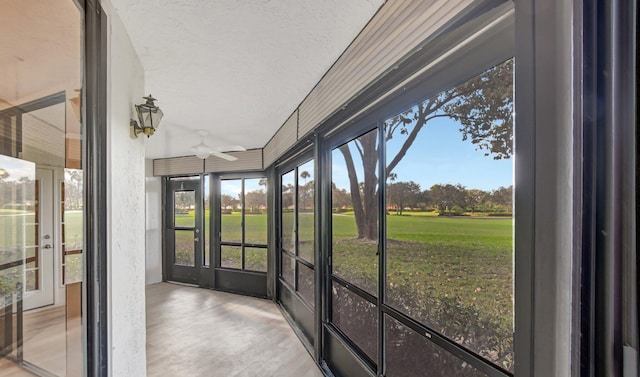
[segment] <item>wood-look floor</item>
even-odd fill
[[[66,372],[67,326],[65,319],[65,307],[47,307],[40,309],[24,312],[23,356],[25,361],[56,375],[64,376]],[[6,360],[0,360],[0,376],[5,377],[33,376],[33,374]]]
[[[164,283],[147,286],[147,376],[266,377],[270,376],[287,377],[321,377],[322,373],[272,301],[204,289]]]
[[[147,376],[230,377],[322,377],[321,372],[272,301],[204,289],[164,283],[147,286],[146,299],[147,339]],[[43,367],[61,368],[52,363],[58,357],[58,361],[64,360],[64,348],[52,344],[60,336],[53,333],[43,337],[43,331],[59,331],[60,316],[59,309],[34,313],[30,319],[38,321],[24,327],[33,330],[25,333],[25,341],[32,343],[29,350],[33,362]],[[0,377],[21,377],[34,375],[0,358]],[[44,342],[35,343],[33,336],[39,333]],[[25,360],[28,348],[25,343]],[[47,321],[43,320],[47,313]]]
[[[56,307],[30,312],[26,312],[24,316],[24,339],[23,348],[24,360],[53,374],[59,376],[66,376],[66,332],[65,307]]]

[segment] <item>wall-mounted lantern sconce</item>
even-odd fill
[[[143,104],[139,105],[134,105],[138,117],[137,121],[132,119],[130,123],[131,135],[133,138],[137,138],[138,134],[142,133],[148,137],[154,134],[155,130],[157,129],[164,113],[154,104],[155,99],[150,95],[143,98],[147,101]]]

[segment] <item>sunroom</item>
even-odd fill
[[[181,2],[64,0],[59,2],[13,1],[4,4],[0,29],[0,177],[0,375],[82,376],[204,375],[229,376],[636,376],[638,372],[637,190],[636,55],[637,8],[631,2],[470,0],[440,1],[233,1]]]

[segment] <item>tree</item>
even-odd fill
[[[491,156],[495,159],[509,158],[512,153],[513,123],[513,60],[508,60],[456,87],[445,91],[387,120],[383,125],[383,141],[387,142],[395,137],[405,137],[404,141],[395,156],[387,156],[386,177],[381,181],[386,182],[390,175],[411,147],[420,132],[429,121],[436,118],[447,117],[459,122],[462,140],[468,140],[487,156]],[[372,131],[338,148],[344,158],[350,185],[350,192],[359,238],[377,240],[377,206],[379,192],[377,170],[379,144],[376,131]],[[362,167],[362,177],[358,176],[353,157],[352,151],[358,153]],[[362,178],[362,190],[358,187]]]
[[[512,210],[513,192],[513,186],[505,187],[501,187],[491,192],[491,199],[494,204],[500,207],[505,210],[510,211]]]
[[[294,191],[295,186],[291,184],[287,184],[282,186],[282,190],[281,197],[282,202],[281,204],[282,208],[287,208],[293,206],[295,202],[294,201],[294,195],[295,189]]]
[[[305,171],[302,171],[300,174],[300,178],[301,178],[305,181],[304,183],[306,186],[306,180],[311,176],[309,172]]]
[[[387,185],[387,189],[386,193],[387,197],[387,203],[393,205],[395,208],[397,215],[402,215],[403,209],[408,206],[415,207],[421,194],[421,190],[420,185],[412,181],[407,182],[395,182]]]
[[[377,135],[376,131],[372,131],[338,148],[344,157],[350,184],[350,193],[358,234],[358,238],[373,240],[377,238],[377,226],[378,180],[376,174],[378,148]],[[349,145],[353,145],[360,157],[363,167],[364,181],[360,184]]]
[[[222,194],[221,197],[221,204],[223,209],[226,209],[230,207],[234,210],[236,209],[237,205],[238,203],[239,205],[239,200],[230,195],[226,194]]]
[[[23,176],[18,179],[18,182],[13,183],[16,185],[16,191],[19,192],[19,197],[26,202],[32,202],[36,200],[36,181],[31,178],[26,176]],[[80,206],[82,202],[82,198],[80,198]]]
[[[191,192],[175,192],[175,201],[174,205],[177,210],[176,212],[187,213],[191,210],[194,205],[194,198]]]
[[[466,208],[466,202],[467,192],[465,187],[459,184],[455,185],[447,184],[435,184],[429,190],[429,196],[433,204],[437,206],[441,214],[445,214],[452,215],[452,211],[453,207]]]
[[[431,204],[431,202],[428,189],[425,189],[427,190],[422,191],[418,197],[417,206],[422,210],[427,210],[428,206],[429,208]]]
[[[245,206],[249,208],[250,212],[254,213],[259,212],[260,208],[266,207],[267,197],[266,193],[263,189],[258,190],[250,191],[245,194]]]
[[[72,169],[65,169],[65,199],[65,209],[82,209],[83,205],[82,203],[83,199],[83,177],[82,170]]]
[[[301,209],[305,209],[309,208],[309,204],[311,204],[311,208],[313,205],[313,203],[309,203],[312,199],[313,195],[313,180],[307,182],[307,179],[311,177],[310,173],[306,171],[302,171],[299,176],[305,181],[301,186],[299,181],[298,184],[299,184],[298,191],[299,201],[299,205]]]
[[[485,204],[490,195],[488,192],[482,190],[476,189],[471,189],[466,191],[467,197],[467,205],[474,213],[481,206]]]
[[[338,189],[334,182],[332,182],[332,200],[331,198],[333,208],[338,210],[342,208],[351,206],[351,201],[349,193],[344,189]]]

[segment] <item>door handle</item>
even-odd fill
[[[51,249],[52,247],[52,245],[48,244],[47,244],[43,247],[46,249]]]
[[[194,242],[199,242],[199,237],[195,237],[194,240]]]

